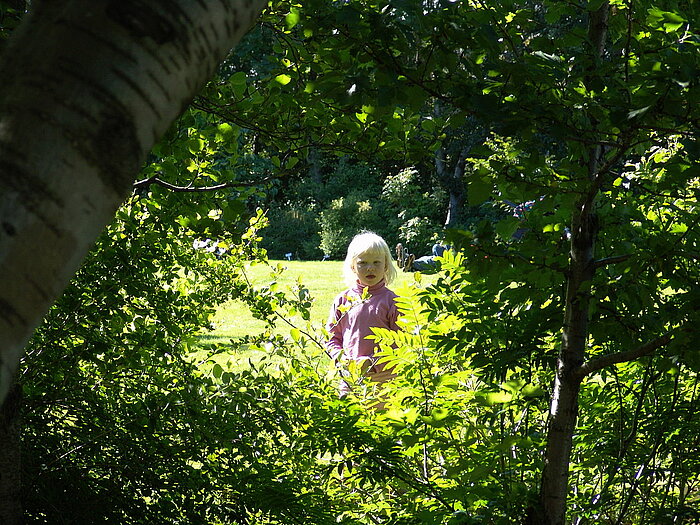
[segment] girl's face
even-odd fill
[[[353,262],[352,269],[362,285],[369,286],[375,285],[385,278],[386,270],[387,270],[385,257],[382,253],[368,252],[364,252],[355,258]]]

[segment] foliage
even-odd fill
[[[350,239],[358,232],[366,229],[375,231],[393,245],[400,241],[421,253],[427,253],[441,230],[443,194],[439,191],[431,192],[421,186],[421,182],[414,169],[401,170],[397,174],[385,173],[381,167],[373,167],[364,163],[354,163],[343,158],[325,160],[317,181],[303,180],[297,183],[287,183],[285,188],[276,190],[277,195],[270,195],[269,227],[263,234],[263,244],[272,258],[282,258],[288,253],[299,259],[316,259],[323,255],[336,259],[343,258]]]
[[[320,217],[321,235],[321,247],[325,254],[337,259],[344,258],[348,245],[355,234],[364,230],[376,231],[383,234],[385,230],[386,220],[382,209],[368,199],[363,199],[364,195],[356,193],[350,193],[349,195],[332,200],[327,209],[323,210]],[[393,236],[385,239],[389,243],[393,244]]]
[[[577,449],[572,468],[575,486],[579,488],[572,496],[572,508],[590,523],[606,521],[613,522],[619,517],[635,523],[692,523],[698,519],[696,479],[697,466],[692,458],[697,457],[698,443],[688,425],[696,417],[698,373],[683,366],[673,366],[664,358],[655,358],[621,366],[592,378],[583,393],[582,404],[596,408],[582,417]],[[606,424],[601,427],[601,409],[607,410]]]
[[[314,204],[310,204],[306,206],[288,204],[290,205],[272,208],[267,214],[270,226],[264,232],[262,245],[267,251],[270,257],[276,259],[283,259],[289,252],[295,260],[320,260],[323,256],[321,245],[321,238],[318,231],[318,213]]]
[[[387,226],[387,221],[391,221],[391,211],[386,209],[383,203],[374,199],[381,185],[381,175],[378,169],[341,158],[323,160],[317,180],[305,180],[287,184],[285,189],[279,191],[287,197],[278,199],[271,195],[270,226],[264,234],[264,245],[272,257],[282,258],[288,252],[301,259],[317,259],[324,255],[338,259],[343,258],[349,241],[355,233],[363,229],[374,229],[393,238],[392,228]],[[272,220],[279,217],[287,220],[279,222]],[[284,252],[284,247],[294,248]]]
[[[422,178],[416,168],[407,168],[385,178],[382,189],[381,198],[387,201],[396,212],[398,220],[399,239],[403,245],[419,255],[428,254],[432,245],[442,237],[442,224],[444,203],[446,199],[445,193],[438,188],[429,188],[421,187]]]
[[[328,108],[307,98],[309,92],[341,109],[332,131],[366,139],[362,147],[381,143],[382,152],[419,166],[440,147],[442,134],[463,128],[465,119],[472,118],[493,132],[490,139],[470,148],[466,155],[468,199],[474,207],[492,199],[528,207],[453,233],[452,244],[465,249],[471,269],[483,286],[481,301],[502,310],[483,334],[462,326],[460,336],[443,341],[469,352],[470,335],[496,343],[486,348],[484,372],[504,381],[519,359],[550,371],[558,364],[563,373],[555,376],[555,395],[563,385],[571,397],[587,374],[645,353],[673,357],[692,370],[695,366],[696,285],[697,230],[693,225],[697,202],[697,156],[694,145],[697,128],[697,83],[691,72],[697,65],[697,37],[689,21],[696,19],[697,7],[687,1],[659,7],[646,2],[613,3],[510,2],[466,4],[376,4],[357,1],[325,8],[318,3],[305,3],[284,31],[287,89],[304,85],[308,93],[297,99],[300,107],[324,111]],[[574,427],[557,435],[551,433],[576,423],[569,415],[565,426],[550,425],[547,449],[574,437]],[[567,485],[559,482],[556,494],[540,494],[541,501],[563,500]],[[496,335],[503,325],[511,330],[503,343]],[[568,472],[567,451],[555,467]],[[564,521],[559,508],[545,522]],[[553,416],[558,416],[556,397],[551,406]],[[618,518],[624,521],[628,507],[622,507]]]
[[[0,50],[11,32],[17,26],[26,7],[24,1],[15,0],[15,1],[4,0],[0,2]]]
[[[272,258],[282,258],[288,253],[301,260],[316,259],[323,255],[336,259],[343,258],[350,239],[359,231],[367,229],[382,235],[392,247],[399,241],[421,255],[429,252],[432,245],[441,235],[444,194],[424,187],[415,169],[404,169],[395,174],[383,172],[382,168],[359,163],[352,163],[342,158],[336,162],[325,160],[319,181],[304,181],[288,184],[284,190],[279,190],[286,198],[270,196],[269,228],[263,233],[263,244]]]
[[[483,523],[511,523],[525,514],[537,498],[536,487],[542,460],[539,451],[545,438],[549,385],[552,380],[551,364],[541,358],[543,353],[555,357],[557,320],[548,314],[548,303],[522,308],[516,299],[526,291],[512,285],[498,291],[498,305],[484,299],[491,296],[488,282],[447,251],[440,280],[425,289],[403,289],[400,302],[405,332],[377,331],[386,364],[394,366],[399,376],[387,386],[382,398],[388,411],[376,415],[377,429],[399,438],[403,455],[413,459],[413,478],[422,482],[423,495],[411,494],[412,501],[432,500],[434,517],[416,523],[447,523],[457,510]],[[683,365],[671,365],[663,356],[620,365],[591,378],[582,392],[582,405],[588,408],[582,413],[572,469],[576,490],[572,496],[571,517],[583,523],[637,523],[694,522],[693,503],[698,497],[693,465],[678,463],[697,453],[698,441],[681,437],[696,411],[698,373]],[[541,333],[542,340],[533,342],[532,333]]]
[[[335,376],[317,344],[325,337],[308,322],[291,328],[288,336],[248,338],[248,351],[258,347],[266,357],[254,366],[241,368],[244,346],[211,345],[209,365],[177,359],[177,345],[163,341],[164,351],[154,352],[116,346],[119,368],[110,367],[107,355],[91,358],[88,346],[58,346],[63,355],[81,355],[81,364],[61,372],[62,386],[52,403],[48,382],[26,388],[30,402],[28,456],[35,492],[31,492],[31,507],[57,519],[71,511],[89,523],[110,517],[126,523],[151,520],[253,523],[335,522],[348,523],[513,523],[535,498],[547,410],[547,394],[556,343],[557,308],[546,301],[523,309],[518,302],[529,290],[513,286],[498,290],[498,302],[489,301],[494,283],[447,251],[442,274],[432,287],[401,289],[402,333],[379,332],[385,358],[400,374],[380,396],[386,411],[371,410],[378,393],[358,376],[355,397],[341,401],[335,397]],[[630,483],[648,496],[627,502],[623,516],[679,516],[690,511],[695,495],[692,464],[676,460],[698,452],[693,438],[677,439],[694,418],[697,375],[683,367],[656,371],[649,365],[642,385],[628,379],[638,375],[633,364],[615,374],[600,377],[586,391],[586,406],[595,407],[581,422],[580,446],[573,470],[579,491],[573,500],[573,510],[601,523],[620,509],[620,483]],[[308,310],[310,298],[301,281],[287,290],[271,287],[240,291],[261,315],[280,323]],[[672,478],[644,477],[650,484],[633,481],[641,463],[659,476],[664,465],[677,465]],[[70,303],[84,328],[71,333],[110,333],[104,328],[95,330],[84,306]],[[655,429],[645,411],[677,413],[678,431],[663,416]],[[123,337],[139,334],[121,323],[114,326],[117,346]],[[204,258],[217,274],[229,275],[229,263]],[[533,331],[550,335],[535,346],[531,337]],[[79,509],[67,506],[79,496],[87,503]],[[54,336],[65,333],[65,310]],[[542,360],[540,350],[548,347],[550,358]],[[611,465],[602,479],[599,464]],[[43,373],[56,372],[55,359]],[[601,428],[613,429],[601,442]],[[660,444],[650,452],[647,439]],[[180,312],[164,319],[185,319]],[[669,483],[653,484],[654,479],[669,479]]]
[[[25,396],[24,433],[25,499],[30,521],[97,523],[106,520],[134,522],[195,518],[197,500],[207,497],[207,477],[192,465],[206,456],[212,444],[199,438],[207,436],[210,416],[202,408],[208,404],[205,382],[199,381],[196,367],[185,359],[193,333],[206,323],[217,302],[237,292],[236,267],[192,247],[192,232],[182,230],[162,212],[156,199],[135,198],[121,210],[69,288],[41,326],[27,350],[21,381]],[[235,249],[238,257],[252,255],[243,235]]]
[[[692,523],[698,520],[697,408],[698,352],[698,81],[697,5],[690,2],[405,2],[311,2],[274,2],[245,46],[260,52],[253,58],[233,57],[158,147],[131,204],[123,209],[69,290],[36,335],[25,360],[25,495],[31,520],[219,522],[252,523],[512,523],[535,511],[555,404],[551,386],[565,364],[581,374],[578,417],[569,463],[569,523]],[[434,286],[402,290],[403,332],[377,332],[384,358],[399,375],[380,392],[355,371],[356,395],[339,401],[335,395],[336,371],[325,367],[322,329],[308,322],[309,293],[301,281],[286,291],[276,284],[250,287],[242,268],[244,259],[265,257],[254,246],[259,234],[242,218],[263,203],[271,220],[294,218],[274,226],[269,252],[285,253],[290,231],[304,236],[302,252],[314,257],[315,231],[325,254],[341,257],[353,232],[367,228],[419,246],[431,240],[447,193],[426,175],[440,147],[453,159],[466,149],[464,179],[471,216],[449,235],[453,247]],[[284,335],[270,333],[204,349],[210,356],[192,363],[192,339],[217,303],[239,295],[258,317],[286,326],[296,315],[304,320]],[[192,240],[212,237],[229,251],[223,259],[191,250]],[[316,179],[311,151],[346,155],[347,162],[328,162]],[[562,351],[569,335],[580,336],[584,352],[571,363]],[[564,315],[579,307],[586,331],[572,335]],[[575,282],[582,248],[590,249],[587,278]],[[178,190],[222,185],[216,196]],[[263,362],[246,364],[246,350],[265,354]],[[245,62],[249,73],[231,73],[228,67]],[[607,24],[592,23],[609,6]],[[320,213],[320,229],[312,228],[311,213]],[[178,187],[177,193],[165,193],[160,181]]]

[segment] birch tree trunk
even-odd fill
[[[137,0],[54,0],[40,3],[14,33],[0,64],[0,297],[0,403],[5,398],[25,344],[52,303],[58,298],[103,227],[109,222],[127,194],[148,151],[212,74],[216,67],[256,19],[265,2],[260,0],[164,0],[148,2]]]
[[[595,271],[595,243],[599,226],[594,204],[605,174],[600,172],[603,155],[602,147],[594,144],[588,151],[587,168],[588,182],[573,212],[571,222],[570,255],[565,302],[565,314],[560,352],[558,358],[547,433],[547,441],[540,493],[540,510],[542,514],[537,521],[543,525],[564,525],[566,517],[570,458],[578,414],[578,397],[583,376],[580,372],[586,356],[586,345],[589,332],[589,307],[591,292],[591,284]],[[609,3],[605,1],[598,10],[590,14],[588,35],[591,48],[591,62],[589,80],[595,74],[595,67],[603,55],[609,12]],[[597,124],[591,116],[591,130],[595,132]]]
[[[0,455],[0,522],[4,525],[18,525],[23,522],[23,511],[21,499],[21,410],[22,389],[16,382],[0,405],[0,446],[2,447]]]

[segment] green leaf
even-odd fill
[[[300,19],[300,14],[298,8],[292,8],[289,13],[285,17],[285,22],[287,29],[291,29],[299,23]]]
[[[292,77],[286,74],[281,74],[276,76],[274,80],[281,85],[285,85],[289,84],[292,78]]]
[[[215,136],[215,141],[219,142],[229,141],[234,134],[234,127],[227,123],[222,123],[217,126],[217,130]]]
[[[490,179],[474,176],[469,180],[468,189],[468,200],[471,205],[478,205],[486,201],[491,197],[493,190],[493,185]]]
[[[544,389],[536,385],[528,384],[523,387],[521,391],[522,395],[529,398],[536,397],[542,397],[545,393]]]
[[[436,126],[434,120],[430,119],[426,119],[422,121],[421,122],[421,126],[424,130],[429,132],[430,133],[434,133],[436,128]]]
[[[235,73],[229,78],[229,82],[233,85],[235,86],[246,85],[247,81],[247,76],[245,72],[241,71]]]
[[[505,219],[500,221],[496,224],[495,229],[498,235],[502,238],[507,240],[511,238],[518,228],[522,222],[518,218],[514,217],[509,217]]]
[[[194,138],[189,139],[187,143],[188,150],[193,154],[197,154],[204,150],[205,144],[204,139],[192,137]]]
[[[489,406],[506,403],[510,402],[513,398],[512,394],[504,392],[492,392],[488,393],[482,393],[477,395],[478,398],[481,398],[484,403]]]
[[[247,77],[245,72],[237,72],[230,77],[229,81],[234,91],[234,95],[239,99],[244,97],[247,87]]]

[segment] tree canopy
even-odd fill
[[[168,116],[178,114],[187,95],[195,98],[154,147],[141,145],[137,156],[115,144],[101,169],[119,173],[121,195],[93,205],[105,219],[129,189],[131,194],[27,347],[17,387],[3,406],[3,433],[16,440],[20,412],[25,455],[23,495],[29,519],[141,522],[274,523],[692,523],[698,520],[697,387],[700,359],[697,328],[700,305],[697,203],[700,190],[698,135],[698,5],[689,1],[377,1],[272,2],[202,90],[204,72],[189,60],[187,90],[176,100],[149,80],[137,93],[162,95]],[[367,410],[376,401],[359,374],[356,398],[338,400],[322,349],[323,329],[308,319],[309,296],[302,281],[286,293],[274,284],[257,289],[245,278],[246,261],[265,261],[265,223],[278,246],[308,234],[306,253],[339,255],[350,232],[368,224],[393,241],[450,244],[434,283],[401,291],[404,332],[377,332],[383,358],[400,372],[383,393],[386,411]],[[2,255],[13,253],[30,241],[12,234],[33,194],[15,171],[17,144],[24,143],[31,158],[47,155],[31,140],[54,122],[31,93],[17,93],[19,81],[2,88],[0,119],[31,112],[39,119],[22,132],[3,131],[3,172],[3,211]],[[218,303],[237,296],[269,323],[303,319],[286,337],[272,332],[202,349],[194,338]],[[163,26],[141,24],[133,4],[104,13],[122,39],[141,38],[163,51]],[[37,51],[20,36],[3,50],[5,72]],[[24,33],[84,9],[80,2],[65,2],[65,13],[37,10]],[[216,64],[233,40],[208,37],[199,58]],[[240,353],[254,347],[271,360],[242,367]],[[97,55],[65,48],[72,65],[92,65]],[[87,118],[71,140],[100,135]],[[50,255],[66,277],[77,267],[51,250]],[[77,16],[72,26],[94,36],[100,27]],[[42,166],[22,170],[31,182],[54,171]],[[214,240],[220,255],[191,248],[204,239]],[[133,82],[117,81],[114,96],[135,90]],[[42,303],[53,302],[63,284],[54,284]],[[130,114],[140,129],[148,125],[141,110]],[[60,188],[91,188],[79,178]],[[3,4],[3,16],[12,21],[20,15]],[[69,79],[57,79],[62,93],[71,93]],[[151,150],[136,178],[136,166]]]

